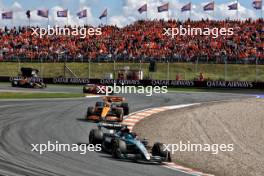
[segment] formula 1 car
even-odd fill
[[[27,68],[21,68],[21,75],[13,79],[12,78],[11,86],[14,87],[32,88],[45,88],[46,86],[46,84],[44,84],[43,79],[39,77],[37,75],[39,71],[37,69]]]
[[[100,94],[105,95],[106,93],[106,86],[97,84],[86,84],[83,88],[83,93],[94,94]]]
[[[102,144],[102,149],[103,151],[111,154],[113,158],[122,159],[127,159],[135,161],[154,162],[160,163],[163,162],[170,162],[171,160],[170,152],[165,150],[165,146],[161,143],[155,143],[152,147],[148,145],[148,141],[145,139],[141,140],[135,133],[130,132],[127,126],[121,124],[111,123],[113,124],[107,123],[98,123],[98,129],[91,129],[89,136],[89,143],[94,145],[98,144]]]
[[[105,101],[100,102],[96,102],[95,107],[88,107],[86,117],[87,120],[98,121],[115,121],[122,122],[123,120],[123,116],[129,114],[129,108],[128,103],[124,102],[125,100],[125,98],[116,96],[107,96],[102,98]]]

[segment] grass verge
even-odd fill
[[[168,92],[170,93],[179,92],[198,92],[196,93],[203,92],[207,92],[224,93],[234,93],[251,94],[258,94],[262,93],[263,95],[264,91],[263,89],[235,89],[221,88],[223,89],[219,88],[210,88],[212,89],[208,88],[168,88]]]
[[[90,78],[104,78],[106,73],[115,73],[114,68],[117,70],[123,68],[127,66],[131,69],[142,69],[145,78],[149,77],[153,79],[160,79],[164,80],[168,79],[175,80],[177,74],[179,74],[182,79],[188,80],[192,80],[198,77],[200,72],[204,73],[206,79],[215,80],[223,80],[236,81],[238,80],[243,81],[264,81],[264,65],[252,65],[232,64],[228,64],[225,68],[225,64],[198,64],[198,65],[191,63],[170,63],[169,65],[166,63],[157,63],[157,72],[153,73],[149,73],[148,69],[149,65],[148,63],[116,63],[115,65],[112,63],[90,63],[90,67],[88,63],[67,63],[67,67],[71,69],[75,75],[81,78],[87,78],[90,74]],[[72,76],[67,70],[64,72],[64,63],[20,63],[20,64],[13,62],[0,62],[0,76],[17,76],[19,72],[19,67],[29,67],[34,68],[40,70],[40,75],[43,77],[51,77],[66,76],[70,77]]]
[[[0,99],[34,99],[51,98],[77,98],[84,97],[84,94],[78,93],[51,93],[29,92],[0,92]]]

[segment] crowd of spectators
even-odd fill
[[[21,59],[35,61],[33,60],[53,61],[76,60],[74,61],[92,60],[141,61],[153,60],[160,61],[175,61],[184,62],[193,61],[198,59],[206,61],[221,62],[226,59],[235,61],[255,59],[264,60],[264,23],[263,19],[253,20],[249,19],[245,21],[233,21],[229,20],[217,21],[206,20],[196,21],[192,21],[188,20],[184,22],[173,20],[168,21],[160,20],[149,20],[139,21],[121,28],[112,25],[104,26],[100,26],[102,29],[102,35],[87,36],[86,38],[81,38],[77,36],[47,36],[41,38],[32,34],[32,30],[28,27],[15,27],[10,29],[6,27],[0,30],[0,60],[10,60]],[[179,25],[203,28],[234,28],[234,35],[228,36],[220,36],[216,38],[201,35],[195,36],[177,36],[173,39],[164,34],[163,28],[176,27],[181,26]]]

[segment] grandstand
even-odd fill
[[[0,61],[30,61],[34,62],[39,61],[48,62],[83,61],[81,62],[92,61],[121,61],[146,62],[153,60],[160,62],[194,62],[198,60],[203,63],[233,63],[264,64],[264,23],[263,19],[253,20],[249,19],[245,21],[234,21],[228,20],[218,21],[206,20],[194,21],[188,20],[184,22],[173,20],[166,21],[162,20],[139,20],[134,23],[121,28],[114,26],[107,25],[102,27],[102,35],[98,36],[88,36],[84,38],[63,35],[57,36],[46,36],[42,38],[32,35],[32,28],[24,26],[11,28],[6,27],[0,30]],[[163,35],[163,27],[177,27],[181,25],[202,28],[234,28],[234,35],[230,36],[220,36],[214,39],[210,36],[177,36],[173,39]],[[87,28],[92,26],[86,26]]]

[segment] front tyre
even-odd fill
[[[87,117],[93,115],[94,111],[94,107],[88,107],[87,112]]]
[[[165,158],[165,160],[169,162],[171,161],[171,157],[170,152],[166,150],[164,144],[158,142],[154,144],[152,148],[152,155],[155,156],[159,156],[163,158]]]
[[[102,130],[96,129],[92,129],[89,134],[89,143],[94,145],[99,144],[101,144],[103,141],[103,134]]]

